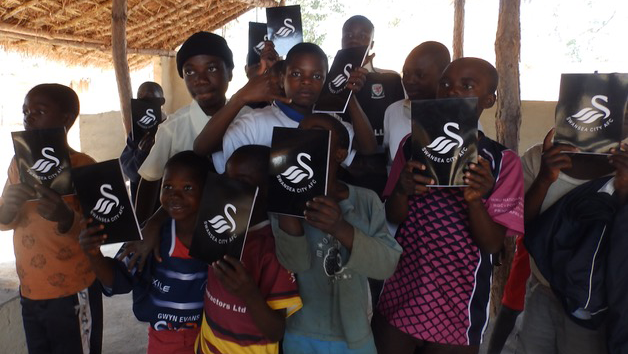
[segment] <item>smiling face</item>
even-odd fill
[[[462,58],[453,62],[447,67],[439,81],[437,96],[439,98],[451,98],[478,97],[478,114],[481,114],[484,109],[492,107],[495,102],[496,97],[494,92],[496,84],[496,74],[493,72],[494,68],[487,62],[480,59],[472,58]]]
[[[226,100],[225,95],[228,85],[232,78],[232,71],[227,68],[224,62],[220,57],[209,55],[197,55],[189,58],[182,66],[183,78],[188,90],[192,97],[200,106],[206,114],[211,115],[224,106]]]
[[[68,125],[72,120],[69,114],[61,112],[60,106],[49,97],[41,93],[34,93],[32,92],[26,95],[22,108],[23,112],[23,124],[25,130],[48,129],[62,127],[70,128]]]
[[[285,63],[285,74],[283,80],[283,84],[286,96],[292,99],[291,107],[303,114],[311,112],[312,107],[317,100],[322,89],[325,79],[327,71],[326,65],[322,59],[318,54],[310,53],[298,53],[290,61]]]
[[[178,222],[190,222],[194,224],[202,196],[203,185],[198,176],[191,167],[180,164],[175,164],[165,168],[160,197],[160,201],[162,206],[168,213],[171,218]]]

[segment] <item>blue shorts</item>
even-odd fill
[[[293,334],[286,332],[283,341],[283,349],[285,354],[378,354],[372,337],[368,343],[359,349],[349,349],[346,342],[336,341],[324,341],[300,335]]]

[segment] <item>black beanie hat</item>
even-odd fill
[[[210,55],[218,57],[222,59],[229,70],[234,69],[233,59],[233,55],[225,39],[218,35],[211,33],[202,31],[192,35],[183,43],[176,56],[177,69],[180,77],[183,78],[183,71],[182,71],[184,63],[190,58],[197,55]]]

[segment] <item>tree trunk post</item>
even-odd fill
[[[465,12],[465,0],[455,0],[454,5],[454,23],[453,46],[453,60],[463,57],[464,32]]]
[[[496,66],[499,77],[497,92],[496,129],[498,142],[518,153],[521,121],[520,78],[519,66],[521,38],[520,23],[520,0],[499,0],[499,14],[495,45],[496,57]],[[508,237],[505,243],[505,251],[501,260],[502,266],[495,268],[493,286],[491,290],[491,313],[495,314],[500,305],[504,289],[510,270],[515,249],[514,238]]]
[[[131,113],[131,105],[132,91],[127,55],[126,25],[127,19],[127,0],[113,0],[112,5],[112,51],[114,68],[119,94],[122,118],[126,133],[130,134],[132,122]]]

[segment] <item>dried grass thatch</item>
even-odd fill
[[[0,0],[0,44],[5,50],[43,56],[75,65],[88,65],[107,68],[112,66],[111,48],[112,44],[112,0]],[[179,45],[191,34],[200,30],[213,31],[247,11],[255,7],[269,7],[279,5],[278,1],[272,0],[128,0],[127,33],[128,61],[131,68],[136,69],[148,64],[154,55],[173,56],[175,48]]]

